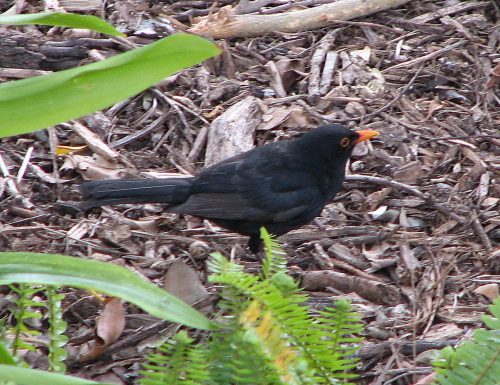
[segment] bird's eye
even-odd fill
[[[340,143],[341,147],[346,148],[348,147],[350,143],[350,139],[346,137],[345,137],[341,139]]]

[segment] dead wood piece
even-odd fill
[[[103,5],[103,0],[59,0],[59,5],[64,9],[69,12],[80,11],[99,11]]]
[[[235,8],[235,12],[238,14],[243,14],[252,13],[260,10],[261,8],[266,6],[274,2],[274,0],[256,0],[252,1],[246,0],[240,0],[238,4]]]
[[[334,42],[337,30],[332,30],[334,31],[330,31],[322,38],[312,56],[310,65],[311,67],[309,78],[309,82],[308,87],[309,95],[314,96],[320,94],[321,72],[321,68],[327,54]],[[324,83],[331,83],[331,76],[333,75],[333,71],[334,63],[329,64],[330,69],[325,68],[325,71],[331,72],[330,81],[325,78]],[[324,90],[328,90],[325,86]],[[336,62],[336,55],[335,60]]]
[[[162,114],[157,118],[149,124],[143,128],[130,134],[111,143],[111,147],[115,148],[123,146],[138,139],[151,133],[158,129],[170,118],[168,114]]]
[[[401,303],[401,295],[398,289],[393,286],[388,285],[363,278],[332,271],[310,271],[305,273],[302,279],[302,288],[313,291],[325,290],[328,286],[346,293],[354,292],[363,298],[369,301],[377,304],[396,305]]]
[[[284,86],[282,77],[281,77],[276,65],[275,61],[270,61],[264,66],[269,73],[271,78],[270,82],[275,92],[277,97],[282,98],[286,97],[287,93]]]
[[[35,207],[26,196],[25,198],[20,192],[16,183],[10,173],[8,168],[0,153],[0,170],[1,174],[5,179],[7,188],[11,195],[20,200],[26,209],[31,209]]]
[[[369,15],[387,9],[403,5],[410,0],[341,0],[334,3],[301,10],[270,15],[235,15],[233,7],[224,7],[216,14],[201,18],[188,32],[216,38],[247,37],[261,36],[267,33],[292,33],[325,27],[337,20],[350,20],[355,18]]]
[[[485,248],[489,252],[493,250],[493,246],[491,241],[478,218],[477,212],[475,212],[475,214],[473,218],[472,219],[472,223],[471,223],[474,230],[474,231],[481,241],[481,242]]]
[[[254,145],[253,135],[256,128],[261,122],[262,118],[262,113],[257,97],[249,96],[232,106],[221,115],[214,120],[210,126],[208,134],[205,162],[206,167],[221,161],[235,155],[252,149]]]
[[[46,36],[42,36],[22,33],[7,29],[0,34],[0,67],[37,70],[61,70],[75,67],[88,57],[88,53],[90,49],[101,49],[114,47],[118,44],[110,39],[99,39],[87,38],[73,39],[61,41],[48,41]]]
[[[395,69],[411,67],[411,66],[422,63],[440,56],[445,53],[452,50],[456,49],[462,46],[466,43],[466,39],[461,39],[461,40],[430,53],[422,56],[421,57],[397,64],[391,67],[385,69],[381,72],[385,73]]]
[[[339,243],[334,243],[327,249],[327,253],[334,259],[335,263],[341,262],[353,267],[358,270],[368,270],[370,267],[370,263],[367,262],[365,258],[361,258],[352,254],[351,249],[346,246]]]
[[[133,165],[123,156],[103,142],[95,133],[83,125],[75,121],[71,125],[71,129],[81,137],[87,144],[92,150],[101,156],[105,159],[112,162],[121,162],[133,170],[135,170],[135,166]]]
[[[391,354],[396,348],[402,355],[411,355],[416,352],[418,354],[431,349],[441,349],[448,346],[453,346],[460,342],[456,339],[450,339],[452,340],[432,341],[427,341],[423,340],[417,341],[408,341],[384,342],[365,346],[356,353],[355,352],[354,357],[366,360],[376,357],[382,357]]]
[[[423,24],[435,19],[457,13],[464,12],[475,9],[485,7],[489,4],[488,0],[483,2],[461,2],[448,7],[444,7],[439,9],[439,10],[420,15],[408,21],[418,24]]]
[[[14,224],[18,225],[29,222],[33,221],[47,223],[51,217],[51,215],[46,213],[41,213],[31,209],[28,209],[16,206],[10,206],[8,209],[9,214],[21,217],[26,219],[22,220],[18,220],[13,223],[10,223],[10,225],[14,225]]]
[[[381,230],[376,226],[346,226],[338,228],[324,231],[313,231],[304,229],[292,231],[279,237],[279,239],[283,242],[294,244],[306,241],[314,241],[326,238],[343,238],[355,236],[363,236],[367,234],[378,234]]]
[[[45,71],[28,69],[10,68],[0,68],[0,77],[10,78],[17,79],[21,79],[28,78],[36,76],[45,75],[51,73],[50,71]]]

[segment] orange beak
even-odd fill
[[[359,135],[358,139],[355,140],[356,145],[357,144],[375,137],[379,135],[380,134],[378,131],[368,130],[361,130],[355,132]]]

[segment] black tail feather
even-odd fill
[[[181,204],[189,198],[192,178],[167,178],[165,179],[130,179],[114,180],[94,181],[83,183],[80,187],[81,192],[84,200],[81,204],[81,208],[85,210],[95,207],[109,205],[127,203],[163,203],[171,205]]]

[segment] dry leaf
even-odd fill
[[[434,112],[444,107],[443,106],[438,99],[433,99],[428,103],[428,107],[427,114],[425,119],[427,120],[431,118]]]
[[[393,188],[387,187],[386,187],[382,189],[374,192],[367,196],[366,201],[367,204],[372,208],[376,207],[377,206],[391,193],[392,189]]]
[[[364,244],[362,246],[362,253],[364,257],[368,260],[372,262],[377,261],[383,257],[388,249],[391,247],[389,243],[382,243],[378,245],[374,245],[368,250]]]
[[[99,339],[101,344],[105,346],[108,346],[117,340],[123,332],[125,325],[125,311],[122,303],[119,298],[110,298],[107,302],[97,322],[96,329],[96,334]]]
[[[117,340],[123,332],[125,325],[124,307],[120,299],[116,298],[111,298],[106,302],[105,306],[96,322],[96,336],[94,345],[88,352],[83,354],[78,358],[81,363],[96,359],[106,351],[107,347]]]
[[[152,233],[157,233],[158,224],[164,219],[159,216],[149,216],[149,217],[138,219],[140,220],[135,220],[128,218],[124,217],[120,218],[120,222],[130,227],[130,229],[143,230]]]
[[[417,269],[421,266],[420,263],[410,248],[408,243],[407,242],[403,242],[400,246],[400,255],[406,269],[410,271],[413,271]]]
[[[492,300],[498,297],[500,294],[499,284],[497,283],[491,283],[489,284],[481,285],[474,290],[474,293],[480,294]]]
[[[79,240],[83,238],[88,232],[89,228],[89,223],[86,221],[82,221],[73,226],[67,233],[67,237],[74,240]]]
[[[175,296],[189,304],[193,304],[208,297],[208,292],[201,282],[200,278],[196,272],[182,260],[178,259],[172,264],[168,270],[164,280],[164,289]]]
[[[432,385],[434,382],[435,384],[435,379],[437,375],[437,373],[433,372],[422,378],[418,380],[418,382],[414,385]]]
[[[68,155],[65,156],[65,160],[61,168],[61,171],[73,169],[81,173],[83,178],[86,180],[97,180],[116,179],[120,179],[135,173],[135,170],[127,168],[120,164],[108,161],[96,154],[94,156]]]
[[[100,235],[105,239],[109,241],[114,244],[118,245],[131,238],[131,231],[129,226],[125,224],[122,224],[116,221],[110,226],[104,227]]]
[[[278,106],[274,107],[270,107],[266,113],[262,117],[262,123],[258,126],[258,130],[270,130],[282,125],[286,125],[288,127],[296,127],[307,126],[309,121],[308,122],[307,114],[305,114],[303,108],[299,106]]]
[[[89,146],[85,145],[77,146],[71,146],[59,145],[56,147],[55,154],[58,155],[65,155],[77,152],[81,152],[87,148]]]

